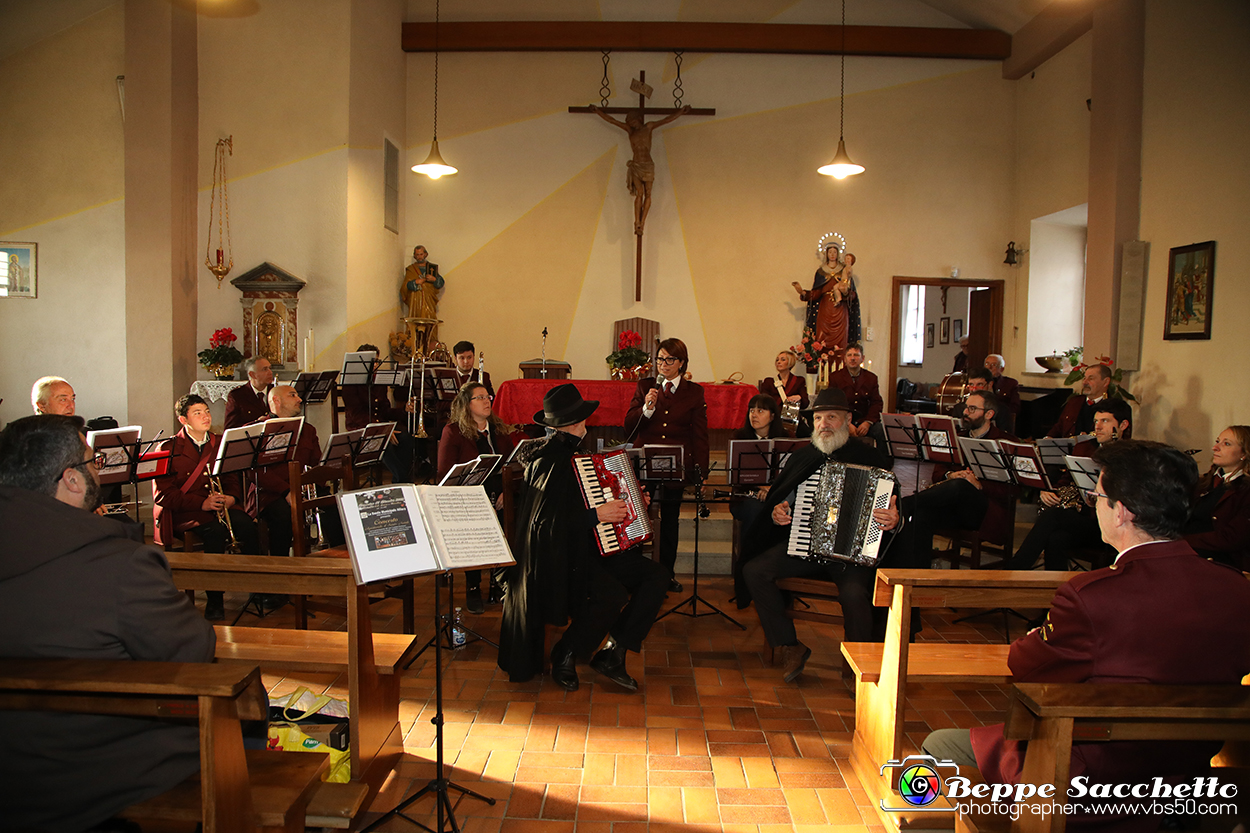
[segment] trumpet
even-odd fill
[[[227,552],[231,554],[237,554],[241,553],[241,548],[235,535],[227,507],[216,511],[216,515],[218,519],[226,528],[228,534],[229,542],[227,546]],[[210,486],[213,492],[224,495],[224,491],[221,486],[219,478],[215,476],[209,476]]]

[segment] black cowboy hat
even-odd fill
[[[812,402],[808,410],[812,412],[831,410],[851,411],[848,400],[844,391],[836,387],[829,387],[819,392]]]
[[[600,403],[596,400],[584,400],[575,385],[567,383],[551,388],[545,395],[543,401],[543,410],[536,413],[534,417],[535,423],[555,428],[571,425],[586,419],[596,410]]]

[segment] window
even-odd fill
[[[399,156],[397,146],[384,138],[384,227],[398,234],[399,179],[398,172]]]
[[[902,309],[901,360],[903,364],[919,365],[924,363],[925,295],[925,286],[921,285],[902,285]]]

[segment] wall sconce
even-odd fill
[[[1010,241],[1006,249],[1004,264],[1009,265],[1018,265],[1019,259],[1028,251],[1021,248],[1017,248],[1014,241]]]

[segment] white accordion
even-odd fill
[[[806,479],[797,489],[787,553],[795,557],[825,561],[836,561],[874,568],[882,555],[881,546],[883,530],[873,516],[874,509],[887,509],[896,483],[895,475],[887,470],[830,460]]]

